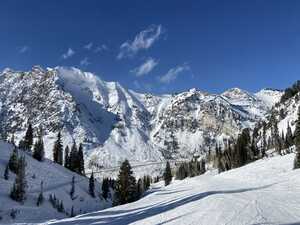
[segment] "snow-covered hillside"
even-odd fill
[[[40,162],[25,154],[27,164],[26,168],[27,192],[27,199],[23,205],[12,200],[9,195],[15,180],[15,175],[11,171],[9,174],[9,180],[5,180],[3,177],[4,171],[12,151],[12,146],[1,141],[0,142],[0,219],[0,224],[25,223],[41,222],[55,218],[64,218],[69,217],[65,214],[70,214],[73,206],[76,214],[98,210],[108,207],[112,204],[99,198],[100,185],[97,182],[95,187],[97,198],[92,198],[89,194],[88,189],[89,185],[88,178],[78,175],[49,160],[45,160],[44,162]],[[54,209],[48,200],[50,194],[54,194],[59,201],[63,201],[64,208],[67,213],[61,213]],[[38,207],[36,205],[38,196],[40,192],[40,187],[41,181],[43,181],[44,197],[45,199],[43,204]],[[70,196],[72,176],[75,176],[75,189],[74,200],[72,200]],[[16,218],[12,219],[10,215],[12,210],[16,210]],[[19,151],[19,156],[25,152]]]
[[[224,224],[229,225],[238,225],[261,224],[269,225],[274,224],[300,224],[300,170],[292,170],[293,165],[294,153],[289,155],[281,156],[259,160],[243,167],[219,174],[215,174],[211,172],[201,176],[173,182],[170,186],[162,187],[161,183],[154,186],[147,196],[138,201],[133,203],[83,215],[68,219],[49,222],[46,224],[58,224],[62,225],[67,224],[98,224],[121,225],[132,224],[141,225],[145,224],[149,225],[165,224],[216,225]]]
[[[195,89],[173,95],[157,95],[137,93],[126,89],[116,82],[105,82],[95,75],[75,68],[58,67],[53,69],[49,68],[45,70],[36,65],[30,72],[20,72],[7,69],[0,74],[0,107],[1,135],[5,136],[15,134],[17,142],[21,139],[25,132],[28,121],[32,123],[36,132],[40,127],[44,129],[47,157],[52,158],[52,146],[58,131],[62,131],[64,145],[69,145],[75,140],[84,144],[86,160],[86,167],[91,169],[92,165],[104,167],[116,166],[126,158],[130,160],[132,164],[144,162],[159,161],[166,159],[190,158],[194,155],[200,155],[218,142],[222,144],[224,140],[235,138],[244,127],[253,127],[256,122],[264,118],[270,108],[275,104],[282,92],[273,90],[263,90],[255,95],[237,88],[231,89],[220,95],[206,93]]]

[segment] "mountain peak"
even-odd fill
[[[221,94],[221,96],[222,96],[230,100],[248,100],[246,99],[250,100],[250,99],[254,100],[254,97],[248,92],[239,88],[236,87],[234,88],[229,89]]]

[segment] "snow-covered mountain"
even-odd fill
[[[297,113],[300,106],[300,92],[298,92],[298,93],[291,97],[286,99],[286,100],[278,102],[279,103],[275,104],[271,112],[278,123],[278,126],[279,134],[286,134],[287,128],[289,126],[291,127],[292,131],[294,131],[297,119],[298,119]],[[268,121],[267,119],[268,124],[267,135],[270,136],[271,134],[270,116]]]
[[[244,127],[253,127],[256,122],[264,118],[272,106],[280,99],[282,92],[268,89],[252,94],[237,88],[230,89],[222,94],[210,94],[194,89],[174,95],[157,95],[137,93],[126,89],[116,82],[105,82],[95,75],[75,68],[66,68],[62,67],[43,69],[35,65],[31,71],[21,72],[5,69],[0,76],[0,116],[2,135],[10,136],[14,133],[18,141],[24,134],[28,120],[33,124],[35,131],[43,127],[47,149],[47,157],[52,158],[51,149],[57,133],[61,129],[65,145],[70,144],[75,140],[84,143],[87,167],[90,167],[95,164],[106,167],[117,164],[126,157],[133,163],[137,162],[152,161],[174,158],[189,158],[195,154],[201,154],[213,146],[217,142],[221,143],[225,140],[234,138]]]

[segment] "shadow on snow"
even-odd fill
[[[217,191],[213,191],[205,192],[183,198],[183,199],[162,203],[157,203],[159,204],[128,210],[109,210],[96,212],[83,215],[70,219],[63,221],[58,222],[57,224],[74,224],[98,224],[121,225],[127,225],[144,219],[150,217],[160,214],[192,202],[197,201],[202,199],[213,195],[224,194],[228,194],[241,193],[258,190],[264,189],[274,185],[272,184],[264,186],[255,188],[240,189],[234,190]],[[171,219],[171,221],[179,218],[180,217]],[[164,222],[159,224],[164,224]],[[96,217],[99,216],[99,218]]]

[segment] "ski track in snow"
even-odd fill
[[[283,225],[294,224],[300,224],[300,170],[292,170],[294,154],[290,154],[285,156],[278,156],[257,161],[240,168],[220,174],[211,171],[201,176],[193,178],[188,178],[182,181],[174,181],[169,187],[164,187],[162,182],[155,184],[145,197],[133,203],[79,216],[72,218],[59,221],[52,221],[45,224],[57,224],[61,225],[74,224],[98,224],[121,225],[131,224],[142,225],[182,224],[187,225],[238,225],[273,224]]]

